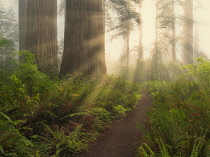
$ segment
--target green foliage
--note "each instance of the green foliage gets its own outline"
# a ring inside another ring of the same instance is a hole
[[[119,105],[114,105],[112,108],[113,112],[116,117],[120,117],[125,116],[125,115],[128,110],[129,109],[125,109],[123,106]]]
[[[0,40],[0,47],[5,47],[8,43],[9,45],[9,40],[8,40],[4,38],[3,38],[1,39]]]
[[[121,36],[124,38],[134,29],[134,25],[137,23],[140,23],[139,16],[137,12],[135,11],[134,6],[133,6],[125,0],[120,0],[122,1],[116,0],[109,0],[111,1],[106,1],[106,5],[108,9],[106,10],[108,14],[108,16],[105,17],[107,18],[106,20],[109,26],[110,30],[107,31],[110,31],[115,30],[116,33],[112,36],[112,39]],[[118,16],[118,20],[110,18],[112,17],[110,16],[109,15],[110,13],[108,12],[116,12]],[[137,3],[137,1],[133,0],[133,1]]]
[[[5,7],[1,1],[0,0],[1,10],[1,14],[0,18],[1,24],[0,41],[0,60],[1,64],[0,65],[0,70],[2,67],[2,62],[6,62],[5,63],[11,60],[12,57],[14,57],[14,55],[10,55],[15,51],[16,46],[15,43],[18,42],[18,26],[17,21],[15,15],[16,17],[16,15],[13,8],[7,9]],[[7,67],[6,65],[5,67]]]
[[[34,59],[33,55],[28,52],[23,52],[19,54],[26,56],[25,57],[25,61],[18,64],[18,63],[14,61],[13,63],[15,68],[15,71],[7,72],[6,74],[4,70],[1,71],[2,75],[3,74],[1,79],[3,83],[0,83],[0,108],[1,106],[0,111],[5,113],[8,114],[8,113],[12,115],[12,117],[21,118],[31,115],[33,117],[35,113],[40,101],[44,95],[45,92],[48,91],[52,81],[48,79],[48,77],[44,74],[38,71],[37,66],[33,64]]]
[[[4,75],[14,70],[16,65],[13,63],[13,59],[16,57],[13,55],[12,55],[11,51],[7,52],[7,49],[13,45],[15,43],[11,40],[9,40],[5,38],[2,38],[0,34],[0,74],[2,79]]]
[[[209,82],[210,70],[209,72],[210,63],[199,57],[195,65],[188,65],[181,68],[185,73],[172,82],[149,82],[144,86],[150,93],[154,99],[154,106],[149,114],[149,121],[147,121],[147,127],[142,126],[139,128],[144,132],[147,143],[143,144],[139,147],[139,156],[146,156],[150,155],[157,156],[168,156],[162,154],[163,150],[168,153],[169,156],[189,156],[191,157],[208,156],[209,150],[210,133],[209,131],[210,121],[210,117],[209,110],[210,112],[209,102],[210,98],[209,93]],[[159,138],[159,142],[155,140]]]
[[[80,151],[86,149],[89,141],[95,140],[98,135],[103,131],[113,118],[118,118],[124,116],[128,110],[134,108],[140,98],[140,87],[131,82],[127,81],[120,77],[112,76],[104,76],[100,78],[92,78],[78,74],[73,75],[66,79],[53,79],[39,71],[37,67],[34,63],[34,56],[28,52],[24,51],[17,54],[21,56],[21,61],[14,60],[10,62],[14,69],[0,69],[1,76],[0,77],[0,111],[2,118],[0,122],[0,130],[3,138],[0,139],[0,152],[6,156],[62,156],[66,156],[75,154]],[[14,141],[18,144],[13,144]]]
[[[25,129],[16,127],[25,121],[21,120],[12,121],[5,113],[0,112],[0,136],[0,155],[3,155],[7,157],[22,156],[34,156],[35,152],[33,150],[33,144],[25,137],[24,137],[20,131],[20,129]]]
[[[71,156],[75,154],[77,152],[81,151],[82,149],[86,149],[87,145],[87,141],[84,139],[82,139],[82,133],[83,135],[82,131],[81,133],[82,125],[77,126],[73,132],[72,131],[70,135],[65,135],[63,131],[62,133],[62,130],[52,130],[50,127],[43,123],[41,123],[45,128],[45,132],[52,136],[53,137],[47,137],[43,138],[40,136],[34,136],[37,142],[36,143],[37,147],[39,145],[43,145],[39,148],[40,154],[46,155],[47,153],[52,154],[50,153],[54,154],[59,157],[59,156],[63,157],[67,156]],[[44,148],[43,150],[43,146],[44,146],[48,146]],[[51,152],[54,150],[55,150],[55,152]]]
[[[201,57],[202,58],[197,58],[196,60],[196,64],[194,64],[186,65],[185,67],[188,71],[187,75],[191,78],[199,81],[204,84],[205,87],[205,85],[209,86],[210,84],[210,62]]]
[[[160,139],[156,139],[156,141],[160,150],[159,153],[155,153],[149,146],[148,144],[144,143],[139,147],[137,151],[138,151],[138,155],[140,156],[147,157],[171,157],[169,154],[167,146],[168,147],[168,145],[167,145]]]
[[[134,84],[131,82],[127,81],[121,77],[116,77],[110,76],[105,82],[102,88],[102,90],[99,94],[97,98],[98,98],[97,100],[102,102],[104,101],[108,103],[102,105],[106,107],[104,108],[110,109],[110,106],[117,105],[115,106],[120,105],[124,107],[126,109],[135,107],[135,106],[140,98],[139,92],[140,94],[140,88],[138,85]]]

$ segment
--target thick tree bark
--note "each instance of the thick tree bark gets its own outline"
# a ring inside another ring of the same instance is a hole
[[[103,0],[66,0],[66,17],[65,24],[64,47],[64,52],[60,72],[61,75],[71,74],[77,72],[81,72],[88,75],[100,75],[106,73],[105,56],[105,35],[104,12],[104,5]]]
[[[184,22],[184,42],[183,48],[182,63],[185,64],[192,64],[193,62],[193,0],[185,0],[184,13],[185,13]]]
[[[22,50],[26,50],[26,34],[27,18],[27,0],[19,0],[19,51]]]
[[[57,73],[58,71],[58,62],[57,55],[58,51],[57,44],[57,0],[28,0],[27,13],[27,18],[26,47],[30,52],[36,55],[36,60],[37,64],[42,71],[46,73]]]

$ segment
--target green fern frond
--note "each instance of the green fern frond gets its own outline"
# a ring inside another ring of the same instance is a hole
[[[62,120],[69,117],[80,116],[89,115],[89,113],[87,112],[76,112],[78,113],[73,113],[68,115],[61,118],[60,120]]]
[[[5,154],[4,150],[0,145],[0,154]]]
[[[0,112],[0,114],[4,119],[9,121],[12,122],[10,118],[5,114],[2,112]]]
[[[155,157],[155,152],[147,145],[149,144],[143,143],[138,149],[139,157]]]

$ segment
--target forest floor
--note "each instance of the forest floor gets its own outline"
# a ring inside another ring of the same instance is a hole
[[[129,112],[126,117],[122,118],[123,119],[113,121],[109,128],[105,131],[102,136],[101,136],[94,142],[90,144],[88,151],[78,155],[78,157],[135,157],[136,149],[139,145],[140,140],[142,135],[141,134],[140,130],[136,127],[137,122],[138,123],[142,124],[143,123],[147,113],[149,109],[147,108],[152,106],[152,101],[151,97],[148,96],[148,94],[143,94],[141,99],[135,109]]]

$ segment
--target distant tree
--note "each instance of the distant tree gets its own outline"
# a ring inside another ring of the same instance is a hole
[[[14,10],[14,8],[9,8],[6,13],[6,18],[5,22],[6,22],[3,27],[3,34],[4,34],[3,36],[8,39],[11,40],[15,41],[13,42],[18,42],[18,27],[16,14]]]
[[[19,50],[25,50],[26,48],[26,34],[27,18],[27,0],[19,0]]]
[[[167,58],[169,57],[164,57],[168,59],[166,60],[171,60],[176,61],[176,40],[177,42],[176,35],[176,27],[175,29],[176,24],[175,5],[177,2],[178,4],[177,0],[157,0],[157,30],[158,40],[158,50],[160,54],[158,55],[162,56],[163,54],[171,57],[171,59]]]
[[[0,3],[0,32],[2,36],[4,33],[4,27],[6,23],[6,10],[1,0]]]
[[[144,55],[143,40],[143,27],[142,12],[143,14],[142,10],[142,6],[143,0],[139,0],[138,4],[139,6],[139,22],[138,20],[139,26],[139,43],[138,48],[139,54],[138,58],[137,63],[134,74],[134,81],[142,81],[146,78],[145,76],[145,72],[146,68],[144,60]]]
[[[195,26],[194,40],[193,49],[193,53],[194,51],[193,56],[193,58],[195,58],[199,57],[200,53],[199,46],[199,37],[198,28],[198,24],[196,21]]]
[[[111,0],[106,3],[109,8],[116,13],[118,17],[116,21],[115,19],[111,22],[111,26],[109,31],[113,31],[113,29],[116,33],[113,35],[112,39],[113,39],[120,36],[125,40],[126,48],[126,55],[123,54],[123,58],[126,58],[126,64],[127,68],[129,66],[130,54],[130,35],[135,26],[136,22],[139,23],[139,15],[135,10],[135,5],[134,7],[132,2],[136,2],[134,4],[140,2],[137,0]]]
[[[143,46],[142,35],[143,31],[142,26],[142,1],[144,0],[139,0],[139,61],[143,61],[144,57]]]
[[[104,2],[103,0],[66,0],[66,16],[65,23],[64,46],[64,50],[63,57],[60,70],[61,75],[71,74],[75,72],[81,72],[88,75],[100,75],[106,73],[105,54],[105,35]]]
[[[171,6],[172,10],[171,14],[172,20],[171,18],[172,36],[171,40],[172,46],[172,60],[175,61],[176,61],[176,31],[175,33],[176,29],[176,26],[175,28],[176,24],[175,9],[175,0],[172,0],[171,2]]]
[[[158,46],[158,9],[159,11],[158,6],[158,1],[156,0],[155,3],[155,16],[156,14],[155,19],[155,50],[153,52],[152,57],[153,69],[152,67],[153,71],[153,72],[155,75],[155,79],[159,80],[157,79],[159,79],[158,64],[157,65],[158,59],[158,55],[161,60],[161,54],[159,53]]]
[[[2,60],[6,60],[10,58],[11,58],[11,52],[12,54],[15,50],[16,46],[15,44],[18,40],[18,29],[17,24],[16,15],[13,8],[6,9],[3,4],[1,0],[0,2],[0,38],[5,39],[8,41],[5,46],[1,46],[0,44],[0,57],[2,62]]]
[[[185,0],[184,5],[184,33],[183,46],[182,63],[185,64],[192,64],[193,62],[193,0]]]
[[[42,71],[46,73],[58,73],[58,60],[57,53],[58,55],[57,40],[57,0],[28,0],[27,7],[27,19],[26,40],[26,49],[30,51],[32,53],[36,55],[36,60],[37,64],[41,70]]]

